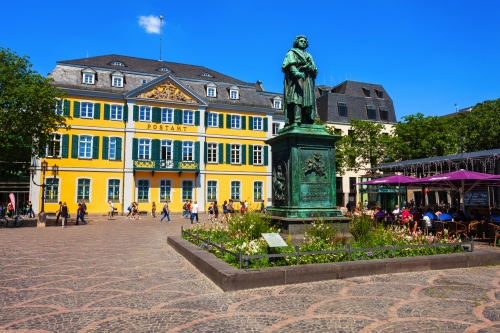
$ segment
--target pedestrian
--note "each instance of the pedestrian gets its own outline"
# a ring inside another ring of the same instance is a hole
[[[86,201],[85,198],[82,202],[82,208],[84,217],[85,215],[85,214],[87,211]]]
[[[66,204],[66,202],[64,202],[61,207],[61,214],[62,228],[66,228],[68,216],[68,208]]]
[[[196,216],[196,221],[198,224],[198,206],[197,201],[193,201],[195,202],[191,205],[191,224],[193,224],[194,219]]]
[[[208,219],[209,221],[213,221],[214,217],[214,203],[210,203],[209,207],[208,208]]]
[[[244,203],[245,207],[245,211],[248,211],[249,205],[248,201],[246,199]]]
[[[138,210],[138,204],[139,203],[135,202],[133,204],[132,212],[133,210],[132,216],[134,220],[138,219],[140,220],[141,218],[139,217]]]
[[[132,212],[133,208],[133,202],[128,206],[127,210],[128,208],[128,213],[126,217],[128,219]]]
[[[56,216],[56,226],[58,223],[59,219],[61,215],[62,207],[62,203],[63,205],[62,201],[59,201],[59,210],[56,211],[57,215]]]
[[[108,220],[115,220],[114,215],[114,211],[115,209],[113,203],[110,201],[108,202],[109,206]]]
[[[79,203],[78,205],[76,221],[75,225],[77,225],[79,224],[79,220],[81,220],[83,225],[86,225],[87,223],[85,219],[84,218],[84,212],[82,206],[83,206],[82,203]]]
[[[262,200],[260,207],[260,211],[261,213],[265,213],[266,211],[264,200]]]
[[[241,201],[240,204],[240,212],[243,216],[244,215],[246,210],[245,203]]]
[[[232,199],[229,199],[229,201],[227,205],[228,213],[228,214],[229,219],[234,212],[233,201]]]
[[[189,216],[189,210],[188,206],[189,204],[189,200],[186,200],[186,201],[183,206],[183,214],[180,216],[183,218],[188,218]]]
[[[13,206],[11,202],[9,202],[7,206],[7,210],[6,214],[8,217],[12,217],[13,215]]]
[[[217,201],[216,200],[213,204],[214,216],[215,219],[218,219],[219,213],[219,206]]]
[[[227,201],[225,200],[222,207],[223,208],[223,212],[224,216],[223,220],[227,221],[229,212],[228,205]]]
[[[152,207],[152,213],[151,213],[153,217],[157,217],[155,215],[156,209],[156,205],[154,201],[153,200]]]
[[[28,201],[29,210],[29,214],[30,218],[34,218],[35,215],[33,210],[33,206],[31,201]]]
[[[167,221],[170,222],[171,222],[170,215],[169,217],[170,213],[169,204],[169,200],[166,200],[164,205],[162,211],[163,216],[160,218],[160,222],[162,222],[165,217],[167,217]]]

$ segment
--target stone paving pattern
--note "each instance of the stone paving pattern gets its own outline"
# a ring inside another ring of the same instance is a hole
[[[129,220],[122,217],[110,222],[104,217],[88,217],[89,225],[81,226],[35,228],[29,227],[0,229],[0,332],[284,332],[500,332],[500,266],[381,275],[224,293],[165,243],[168,235],[180,235],[180,226],[189,227],[189,221],[174,215],[172,223],[160,223],[158,218],[144,217],[140,220]],[[498,247],[476,244],[478,249],[500,251]]]

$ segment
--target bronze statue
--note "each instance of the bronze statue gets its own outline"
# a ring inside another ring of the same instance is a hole
[[[304,50],[308,47],[307,37],[300,35],[295,38],[292,50],[287,53],[282,66],[282,70],[285,74],[284,85],[284,101],[285,125],[288,126],[294,123],[298,125],[305,124],[313,124],[316,115],[315,106],[315,95],[314,93],[315,85],[314,81],[318,72],[311,55]]]

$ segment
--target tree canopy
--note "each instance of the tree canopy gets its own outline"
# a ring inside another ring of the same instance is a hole
[[[18,56],[14,51],[0,47],[0,129],[0,148],[1,154],[0,160],[7,161],[29,161],[30,157],[45,149],[46,143],[50,141],[52,133],[61,128],[69,128],[63,115],[55,112],[57,103],[65,96],[63,91],[51,85],[52,79],[42,77],[35,71],[31,69],[32,65],[29,61],[27,56]]]

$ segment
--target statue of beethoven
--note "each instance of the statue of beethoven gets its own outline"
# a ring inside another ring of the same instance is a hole
[[[315,85],[314,81],[318,72],[311,55],[304,50],[308,47],[308,39],[304,36],[299,34],[295,39],[292,49],[287,53],[282,66],[282,70],[285,74],[284,85],[284,101],[285,125],[288,126],[294,123],[299,125],[304,124],[313,124],[316,115],[315,106],[315,95],[314,93]]]

